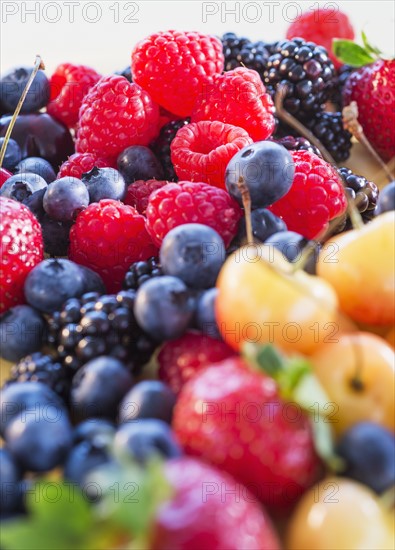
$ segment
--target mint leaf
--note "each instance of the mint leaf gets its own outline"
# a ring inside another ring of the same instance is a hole
[[[350,40],[342,40],[334,39],[333,42],[333,51],[335,55],[338,59],[344,63],[354,67],[361,67],[365,65],[373,63],[377,57],[374,57],[365,49],[361,46],[355,43]]]
[[[243,346],[243,354],[247,360],[254,364],[258,369],[275,378],[285,367],[284,359],[278,351],[272,344],[262,345],[250,343],[245,343]]]
[[[377,56],[381,54],[382,52],[378,48],[373,46],[369,43],[366,35],[364,31],[363,30],[361,34],[362,36],[362,40],[364,45],[367,52],[374,54]]]

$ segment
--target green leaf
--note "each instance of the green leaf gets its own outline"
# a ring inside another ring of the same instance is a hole
[[[371,55],[371,53],[359,45],[350,40],[342,40],[335,39],[333,42],[333,51],[335,55],[338,59],[344,63],[354,67],[361,67],[365,65],[370,64],[374,62],[376,58]]]
[[[313,438],[315,449],[318,455],[331,470],[335,472],[342,472],[345,468],[344,460],[335,453],[334,448],[332,430],[329,423],[325,422],[325,418],[319,416],[312,421]]]
[[[362,36],[362,40],[364,45],[367,52],[374,54],[377,56],[381,54],[382,52],[378,48],[373,46],[369,43],[366,35],[364,31],[363,30],[361,34]]]

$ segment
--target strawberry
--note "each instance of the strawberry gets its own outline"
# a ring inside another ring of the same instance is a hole
[[[296,403],[288,403],[281,398],[277,384],[273,378],[250,369],[247,363],[241,358],[229,358],[200,372],[183,387],[174,410],[173,425],[177,437],[187,454],[198,456],[217,466],[243,484],[263,503],[272,509],[287,509],[321,476],[321,463],[316,453],[309,418]]]

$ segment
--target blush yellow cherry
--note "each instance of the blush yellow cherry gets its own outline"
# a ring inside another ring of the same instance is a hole
[[[391,430],[395,430],[395,378],[394,351],[386,341],[378,336],[369,333],[358,332],[350,334],[339,334],[337,342],[323,345],[320,350],[310,358],[314,371],[331,401],[331,405],[326,408],[328,419],[337,434],[341,434],[348,428],[358,422],[365,421],[371,421],[379,424]]]

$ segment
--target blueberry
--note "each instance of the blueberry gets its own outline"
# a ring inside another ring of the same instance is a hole
[[[241,206],[243,204],[241,194],[237,185],[240,177],[242,177],[250,193],[252,209],[266,207],[274,203],[286,194],[292,185],[294,173],[294,163],[291,154],[281,145],[268,141],[261,141],[245,147],[236,154],[230,161],[227,166],[225,177],[226,186],[230,195],[236,199]]]
[[[2,167],[14,173],[15,166],[20,162],[22,155],[21,150],[18,143],[14,139],[9,139],[6,149],[5,154],[2,165]],[[0,136],[0,149],[2,148],[3,144],[5,138]]]
[[[32,67],[22,67],[11,70],[0,79],[0,103],[5,112],[13,113],[15,110],[26,85],[33,71]],[[25,100],[21,109],[21,113],[32,113],[39,110],[49,102],[50,96],[50,84],[44,72],[40,69],[36,75],[28,92]]]
[[[44,243],[44,249],[45,253],[52,257],[57,256],[67,256],[69,245],[70,230],[72,226],[72,222],[61,221],[53,220],[48,214],[44,213],[40,220]]]
[[[164,176],[163,169],[159,161],[153,152],[147,147],[137,145],[126,148],[118,157],[117,162],[119,172],[121,173],[128,185],[137,180],[145,180],[154,179],[161,180]]]
[[[6,360],[16,362],[25,356],[37,351],[42,347],[45,330],[45,322],[42,316],[36,310],[29,306],[25,305],[19,305],[10,309],[0,317],[0,339],[1,343],[0,350],[0,356]]]
[[[225,259],[225,249],[223,241],[219,234],[213,229],[205,225],[192,223],[178,226],[171,230],[164,238],[160,251],[160,261],[164,274],[181,278],[190,288],[209,288],[214,286],[220,269]]]
[[[122,425],[118,430],[115,436],[114,443],[114,450],[121,455],[128,453],[138,462],[143,464],[153,457],[158,456],[168,459],[179,457],[182,453],[180,447],[175,438],[171,429],[168,424],[161,420],[155,419],[143,419],[138,422],[129,422]]]
[[[119,404],[122,399],[131,387],[133,382],[132,376],[123,364],[118,360],[112,357],[106,356],[100,356],[90,361],[77,371],[73,378],[71,393],[71,399],[73,410],[78,418],[83,419],[94,417],[102,417],[112,419],[116,417]]]
[[[45,211],[43,207],[43,198],[47,188],[46,186],[26,197],[22,202],[26,206],[27,206],[40,222],[44,215],[45,215]]]
[[[205,334],[217,339],[221,339],[220,333],[217,325],[215,313],[215,304],[218,293],[217,288],[212,288],[207,290],[200,295],[197,301],[196,316],[196,324],[198,329]]]
[[[122,423],[130,421],[136,421],[145,418],[154,418],[162,420],[170,424],[176,399],[174,392],[163,382],[156,380],[146,380],[137,384],[127,393],[122,402],[119,409],[119,421]]]
[[[110,442],[115,434],[115,425],[111,422],[105,419],[99,418],[90,418],[78,424],[75,428],[73,434],[73,443],[77,444],[83,441],[93,441],[97,439]]]
[[[182,335],[187,328],[193,316],[195,307],[195,302],[190,292],[183,281],[175,277],[169,276],[162,276],[150,280],[144,283],[137,292],[134,308],[135,317],[140,327],[144,330],[154,339],[159,341],[176,338]]]
[[[285,222],[270,211],[264,208],[258,208],[251,212],[251,220],[253,236],[259,241],[263,242],[272,235],[278,232],[288,230]],[[240,222],[238,232],[233,243],[232,244],[236,243],[240,246],[246,242],[246,227],[244,216]]]
[[[393,181],[386,185],[380,192],[375,213],[377,216],[385,212],[395,210],[395,181]]]
[[[20,469],[14,458],[7,449],[3,448],[0,451],[0,494],[1,514],[12,514],[17,511],[19,504],[19,498],[20,494],[19,487],[19,483],[21,479],[21,474]]]
[[[283,255],[288,261],[292,262],[297,261],[300,257],[303,249],[306,245],[308,243],[308,239],[297,233],[292,231],[282,231],[272,235],[267,239],[265,241],[265,246],[271,246],[281,251]]]
[[[394,434],[383,427],[377,424],[369,422],[362,422],[351,426],[342,436],[337,445],[336,451],[338,455],[344,459],[346,463],[346,468],[343,474],[368,486],[379,494],[395,484],[395,441]]]
[[[53,405],[60,407],[62,406],[62,400],[55,392],[46,385],[42,383],[29,381],[25,382],[12,383],[2,388],[0,392],[0,407],[1,411],[0,424],[0,434],[4,437],[5,430],[10,421],[17,416],[23,411],[31,411],[33,415],[35,410],[40,406]]]
[[[90,172],[83,174],[82,179],[88,190],[90,202],[98,202],[102,199],[106,199],[123,200],[127,187],[123,176],[116,170],[112,168],[100,168],[94,167]]]
[[[79,267],[83,274],[84,280],[84,293],[96,292],[101,295],[106,294],[106,289],[103,281],[100,275],[91,269],[85,266],[80,265]]]
[[[110,462],[111,458],[106,444],[98,440],[93,441],[89,440],[86,440],[81,442],[72,448],[65,462],[64,469],[64,478],[77,484],[83,487],[87,475],[96,468]]]
[[[59,310],[67,299],[81,296],[85,291],[85,278],[83,272],[78,265],[69,260],[63,259],[49,259],[41,262],[30,271],[25,281],[24,290],[26,299],[29,304],[42,312],[49,313]]]
[[[5,431],[5,438],[8,448],[22,467],[26,470],[36,472],[48,471],[62,464],[72,446],[72,428],[65,409],[52,405],[41,405],[33,411],[29,410],[23,411],[14,417],[8,424]]]
[[[86,208],[89,204],[89,195],[88,190],[82,181],[77,178],[66,176],[50,183],[44,196],[43,205],[45,210],[51,218],[61,221],[73,221],[80,211]]]
[[[15,173],[19,173],[21,174],[28,173],[32,173],[36,174],[40,176],[48,183],[50,183],[56,179],[56,174],[50,163],[46,160],[40,157],[28,157],[19,162],[15,168]]]
[[[2,196],[13,199],[17,201],[22,202],[38,191],[43,189],[47,190],[47,184],[45,180],[37,174],[29,173],[22,174],[16,174],[7,179],[0,190],[0,196]]]

